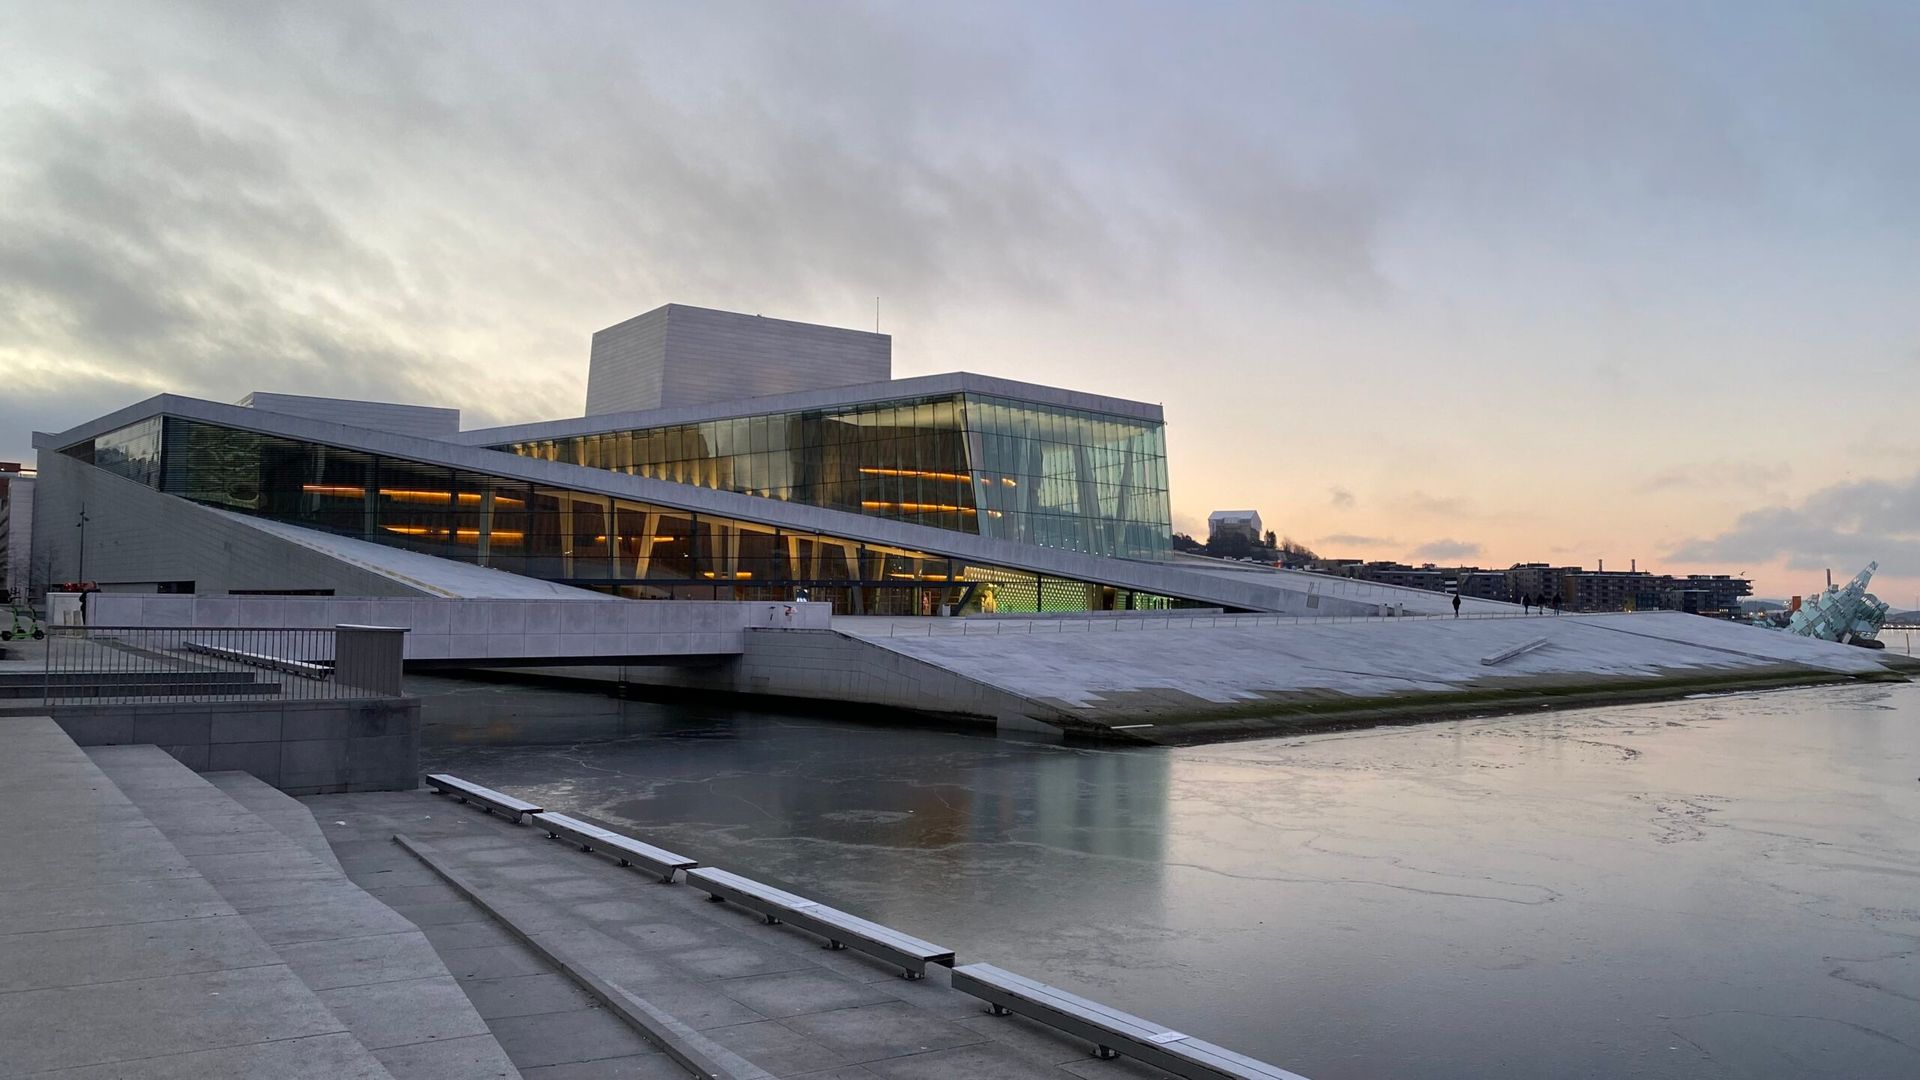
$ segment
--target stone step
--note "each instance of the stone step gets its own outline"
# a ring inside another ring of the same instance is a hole
[[[0,831],[0,1073],[186,1077],[227,1080],[273,1075],[291,1080],[389,1080],[392,1076],[235,908],[196,869],[192,861],[50,718],[0,718],[0,787],[35,810],[19,827]]]
[[[247,772],[230,771],[199,774],[206,780],[242,806],[323,861],[339,870],[340,864],[320,825],[309,810],[298,800]]]
[[[518,1077],[518,1072],[418,927],[348,878],[332,854],[318,854],[158,748],[150,746],[109,746],[89,748],[88,755],[371,1053],[396,1080],[438,1080],[443,1077]]]

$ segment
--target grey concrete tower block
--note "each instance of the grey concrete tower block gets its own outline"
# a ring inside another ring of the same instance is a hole
[[[891,339],[888,335],[670,304],[593,334],[586,411],[590,415],[733,400],[883,381],[891,378]]]

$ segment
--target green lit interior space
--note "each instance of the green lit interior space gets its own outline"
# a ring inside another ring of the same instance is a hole
[[[845,614],[906,615],[1160,609],[1188,605],[1179,599],[862,541],[584,492],[168,416],[155,417],[62,449],[65,455],[198,504],[635,599],[784,600],[805,597]],[[941,472],[907,446],[932,447],[1001,438],[938,425],[939,408],[910,413],[935,419],[924,429],[905,424],[897,413],[886,422],[851,427],[891,431],[881,465],[835,465],[835,476],[852,474],[864,501],[919,502],[941,479],[881,473],[868,480],[863,468]],[[1028,480],[1057,495],[1072,483],[1045,474],[981,471],[994,482],[958,485],[972,510],[1017,505],[1008,495]],[[1030,436],[1006,436],[1001,451],[1041,464],[1089,456]],[[687,470],[700,461],[716,487],[728,469],[755,476],[761,451],[678,459]],[[1141,468],[1155,476],[1158,515],[1166,514],[1163,455],[1158,466],[1113,464],[1112,474],[1125,480]],[[1077,535],[1127,536],[1119,518],[1105,518]],[[808,476],[806,448],[781,452],[796,477]],[[1027,527],[1067,529],[1061,514],[1033,513]],[[821,443],[817,458],[854,461],[843,444]],[[745,443],[750,449],[757,425],[746,423]],[[1116,491],[1113,506],[1134,506]],[[1156,428],[1148,446],[1161,447]]]
[[[1165,558],[1172,533],[1163,425],[1142,420],[969,393],[908,399],[500,444],[492,449],[543,459],[1091,554],[1144,559]]]

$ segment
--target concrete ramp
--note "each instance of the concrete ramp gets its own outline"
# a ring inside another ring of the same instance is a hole
[[[1008,620],[963,628],[930,625],[917,633],[892,625],[836,620],[836,632],[1027,702],[1029,718],[1069,730],[1161,741],[1447,713],[1461,709],[1492,709],[1534,699],[1580,705],[1628,696],[1859,678],[1897,678],[1907,661],[1884,654],[1675,612],[1518,618],[1301,620],[1116,618],[1049,625]]]

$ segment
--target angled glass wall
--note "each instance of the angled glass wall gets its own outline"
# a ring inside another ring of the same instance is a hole
[[[1171,533],[1163,424],[976,394],[958,394],[496,445],[496,450],[664,480],[900,520],[934,527],[1094,554],[1155,559],[1167,556]]]
[[[1025,612],[1164,608],[1189,605],[1171,598],[824,534],[786,530],[749,520],[717,516],[168,417],[65,448],[63,452],[160,490],[198,503],[441,557],[633,598],[786,600],[801,596],[830,603],[839,613],[913,615],[976,611]]]

